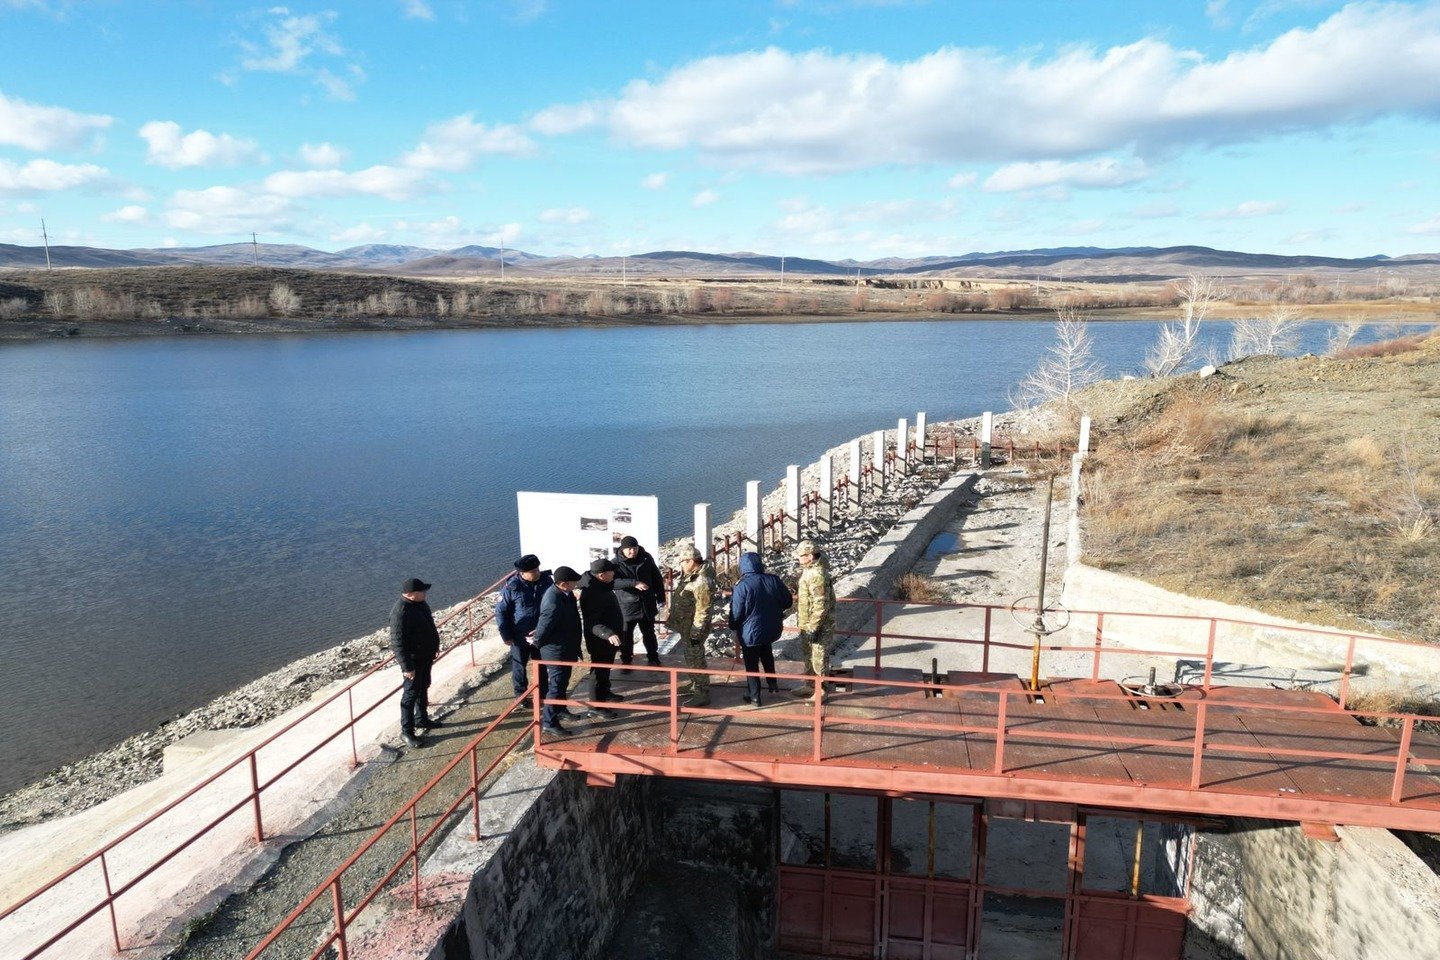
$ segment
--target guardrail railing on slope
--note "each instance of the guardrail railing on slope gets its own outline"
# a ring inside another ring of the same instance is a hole
[[[355,725],[394,697],[403,685],[396,684],[357,712],[354,691],[362,683],[394,662],[389,656],[249,750],[0,912],[0,922],[18,919],[24,910],[49,892],[93,866],[104,895],[80,911],[79,915],[39,944],[19,955],[18,960],[35,960],[100,913],[108,913],[110,937],[117,952],[124,949],[116,903],[166,864],[248,807],[253,811],[253,839],[258,843],[265,839],[262,796],[323,748],[348,732],[351,738],[351,763],[359,765]],[[119,849],[138,834],[196,799],[202,791],[237,771],[248,769],[248,790],[219,814],[160,856],[135,868],[124,881],[116,880],[113,865]],[[305,722],[343,699],[347,703],[348,721],[311,744],[280,770],[262,779],[260,775],[259,753],[275,745]],[[493,612],[476,617],[477,606],[505,581],[503,577],[436,621],[443,628],[463,616],[466,624],[461,636],[441,653],[437,661],[468,645],[472,666],[476,665],[474,649],[475,638],[493,616]]]

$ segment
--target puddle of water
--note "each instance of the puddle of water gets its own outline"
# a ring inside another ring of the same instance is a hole
[[[957,533],[950,531],[942,531],[932,538],[927,546],[924,556],[925,560],[934,560],[948,554],[959,552],[960,548],[960,539]]]

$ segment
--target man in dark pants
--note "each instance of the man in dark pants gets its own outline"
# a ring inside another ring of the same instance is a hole
[[[729,628],[739,636],[745,671],[771,673],[765,683],[772,694],[778,691],[772,645],[782,636],[785,612],[793,603],[793,596],[778,576],[766,572],[759,554],[747,551],[740,558],[741,577],[732,590],[729,620]],[[747,677],[747,695],[743,698],[746,703],[761,707],[761,681],[759,677]]]
[[[575,661],[580,657],[582,623],[574,590],[580,578],[572,568],[561,566],[554,571],[554,582],[543,596],[538,620],[534,633],[534,642],[540,658],[546,660]],[[573,667],[569,665],[548,666],[544,667],[544,701],[542,713],[542,728],[544,732],[562,736],[569,735],[559,718],[568,714],[566,707],[553,702],[567,698],[569,682]]]
[[[662,573],[651,555],[630,535],[622,539],[614,560],[616,568],[615,586],[624,618],[624,628],[621,633],[620,656],[625,665],[632,663],[635,628],[639,628],[646,653],[647,663],[653,666],[660,666],[654,623],[659,609],[665,603],[665,587]]]
[[[527,554],[514,563],[515,573],[510,576],[502,588],[495,609],[495,620],[502,640],[509,648],[513,692],[518,697],[528,686],[527,665],[534,651],[530,636],[538,623],[541,600],[553,581],[549,571],[541,571],[539,558],[532,554]]]
[[[427,590],[432,586],[417,578],[409,578],[402,586],[402,596],[392,610],[390,622],[390,641],[395,660],[401,669],[404,682],[400,703],[402,736],[407,745],[418,748],[423,743],[416,735],[416,727],[431,728],[441,726],[440,722],[428,716],[428,690],[431,678],[431,668],[439,650],[439,637],[431,609],[426,601]]]
[[[624,622],[620,603],[613,585],[615,578],[615,565],[609,560],[602,557],[593,561],[588,572],[579,582],[580,596],[579,603],[586,649],[593,664],[613,664],[619,649]],[[611,680],[612,670],[592,666],[590,674],[592,682],[592,700],[601,703],[624,699],[612,691]],[[613,715],[614,711],[599,707],[598,712],[605,716]]]

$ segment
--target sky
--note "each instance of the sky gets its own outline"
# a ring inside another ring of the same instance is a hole
[[[370,242],[444,248],[483,243],[548,255],[616,255],[675,249],[863,260],[1047,247],[1204,245],[1240,251],[1353,257],[1440,251],[1440,2],[1389,3],[1312,0],[952,0],[371,0],[278,6],[198,0],[0,0],[0,243],[38,245],[42,217],[54,243],[122,248],[209,245],[258,239],[334,250]]]

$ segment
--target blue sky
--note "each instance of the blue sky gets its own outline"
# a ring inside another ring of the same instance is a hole
[[[587,0],[395,0],[265,6],[195,0],[0,0],[0,242],[36,244],[41,216],[57,242],[122,247],[226,243],[249,237],[335,249],[371,241],[439,247],[499,243],[543,254],[614,254],[678,248],[862,259],[1066,245],[1124,246],[1193,243],[1249,251],[1354,256],[1440,251],[1440,2],[1343,4],[1314,0],[907,2],[903,0],[692,0],[660,3]]]

